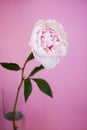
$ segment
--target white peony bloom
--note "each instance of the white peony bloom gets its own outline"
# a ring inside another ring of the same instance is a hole
[[[68,46],[67,37],[67,35],[63,28],[63,26],[59,23],[58,23],[54,20],[47,19],[49,20],[40,20],[36,23],[32,33],[32,35],[29,43],[32,49],[33,54],[36,59],[47,69],[50,69],[56,66],[56,64],[58,64],[62,58],[66,55]]]

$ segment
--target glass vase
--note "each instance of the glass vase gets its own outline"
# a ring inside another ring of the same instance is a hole
[[[16,92],[17,94],[16,90],[14,91],[10,89],[3,88],[2,91],[3,109],[4,124],[4,130],[25,130],[25,120],[23,112],[23,98],[21,93],[20,93],[17,103],[16,111],[14,114],[13,109],[13,108],[16,96]]]

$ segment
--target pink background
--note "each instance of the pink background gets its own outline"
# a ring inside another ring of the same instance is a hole
[[[54,96],[53,100],[39,91],[35,83],[33,83],[33,91],[27,103],[21,102],[23,111],[25,116],[25,129],[28,130],[87,130],[87,76],[87,57],[86,59],[87,51],[87,12],[87,0],[0,0],[0,62],[15,62],[22,66],[24,62],[26,57],[28,56],[32,49],[28,45],[29,40],[31,35],[32,29],[36,21],[40,19],[47,19],[49,18],[54,19],[63,24],[64,27],[68,35],[69,47],[68,53],[66,57],[53,69],[49,71],[45,69],[34,76],[39,77],[46,79],[50,84],[53,91]],[[3,109],[2,88],[7,89],[10,91],[14,91],[11,96],[15,95],[17,87],[19,83],[20,77],[20,72],[12,72],[4,69],[0,66],[0,130],[4,130]],[[35,66],[39,64],[37,61],[31,61],[29,65],[26,69],[26,74],[28,74]],[[12,98],[10,98],[10,102],[13,102]]]

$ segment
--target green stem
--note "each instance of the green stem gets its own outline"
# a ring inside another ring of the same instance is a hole
[[[22,79],[18,88],[15,101],[13,109],[13,113],[15,113],[17,104],[18,99],[21,86],[22,86],[23,80],[24,79]]]
[[[14,120],[12,121],[14,130],[17,130],[18,126],[17,128],[16,124]]]
[[[14,130],[17,130],[18,127],[16,125],[15,120],[16,108],[19,95],[21,87],[22,87],[22,84],[24,80],[24,70],[26,65],[28,61],[26,60],[24,64],[22,69],[21,80],[19,86],[17,90],[17,92],[14,104],[13,109],[13,126]]]

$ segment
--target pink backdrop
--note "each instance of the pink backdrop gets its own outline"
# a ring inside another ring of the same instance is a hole
[[[45,19],[49,18],[54,19],[63,24],[66,31],[68,33],[69,49],[67,56],[53,69],[49,71],[43,70],[35,76],[41,77],[47,80],[50,84],[54,94],[54,98],[52,99],[40,92],[35,84],[33,82],[33,91],[27,103],[23,103],[22,108],[23,106],[23,110],[25,117],[25,124],[26,130],[87,130],[87,78],[86,80],[87,72],[87,62],[86,58],[87,52],[86,53],[87,45],[87,1],[85,0],[0,0],[0,62],[15,62],[22,66],[26,58],[32,50],[28,44],[33,27],[36,21],[40,19]],[[2,88],[10,90],[14,90],[14,94],[15,94],[20,78],[20,72],[11,72],[4,69],[0,66],[0,130],[4,130],[3,109],[2,92]],[[26,74],[28,74],[32,68],[40,63],[35,61],[30,63],[26,70]],[[12,102],[12,99],[9,100]]]

